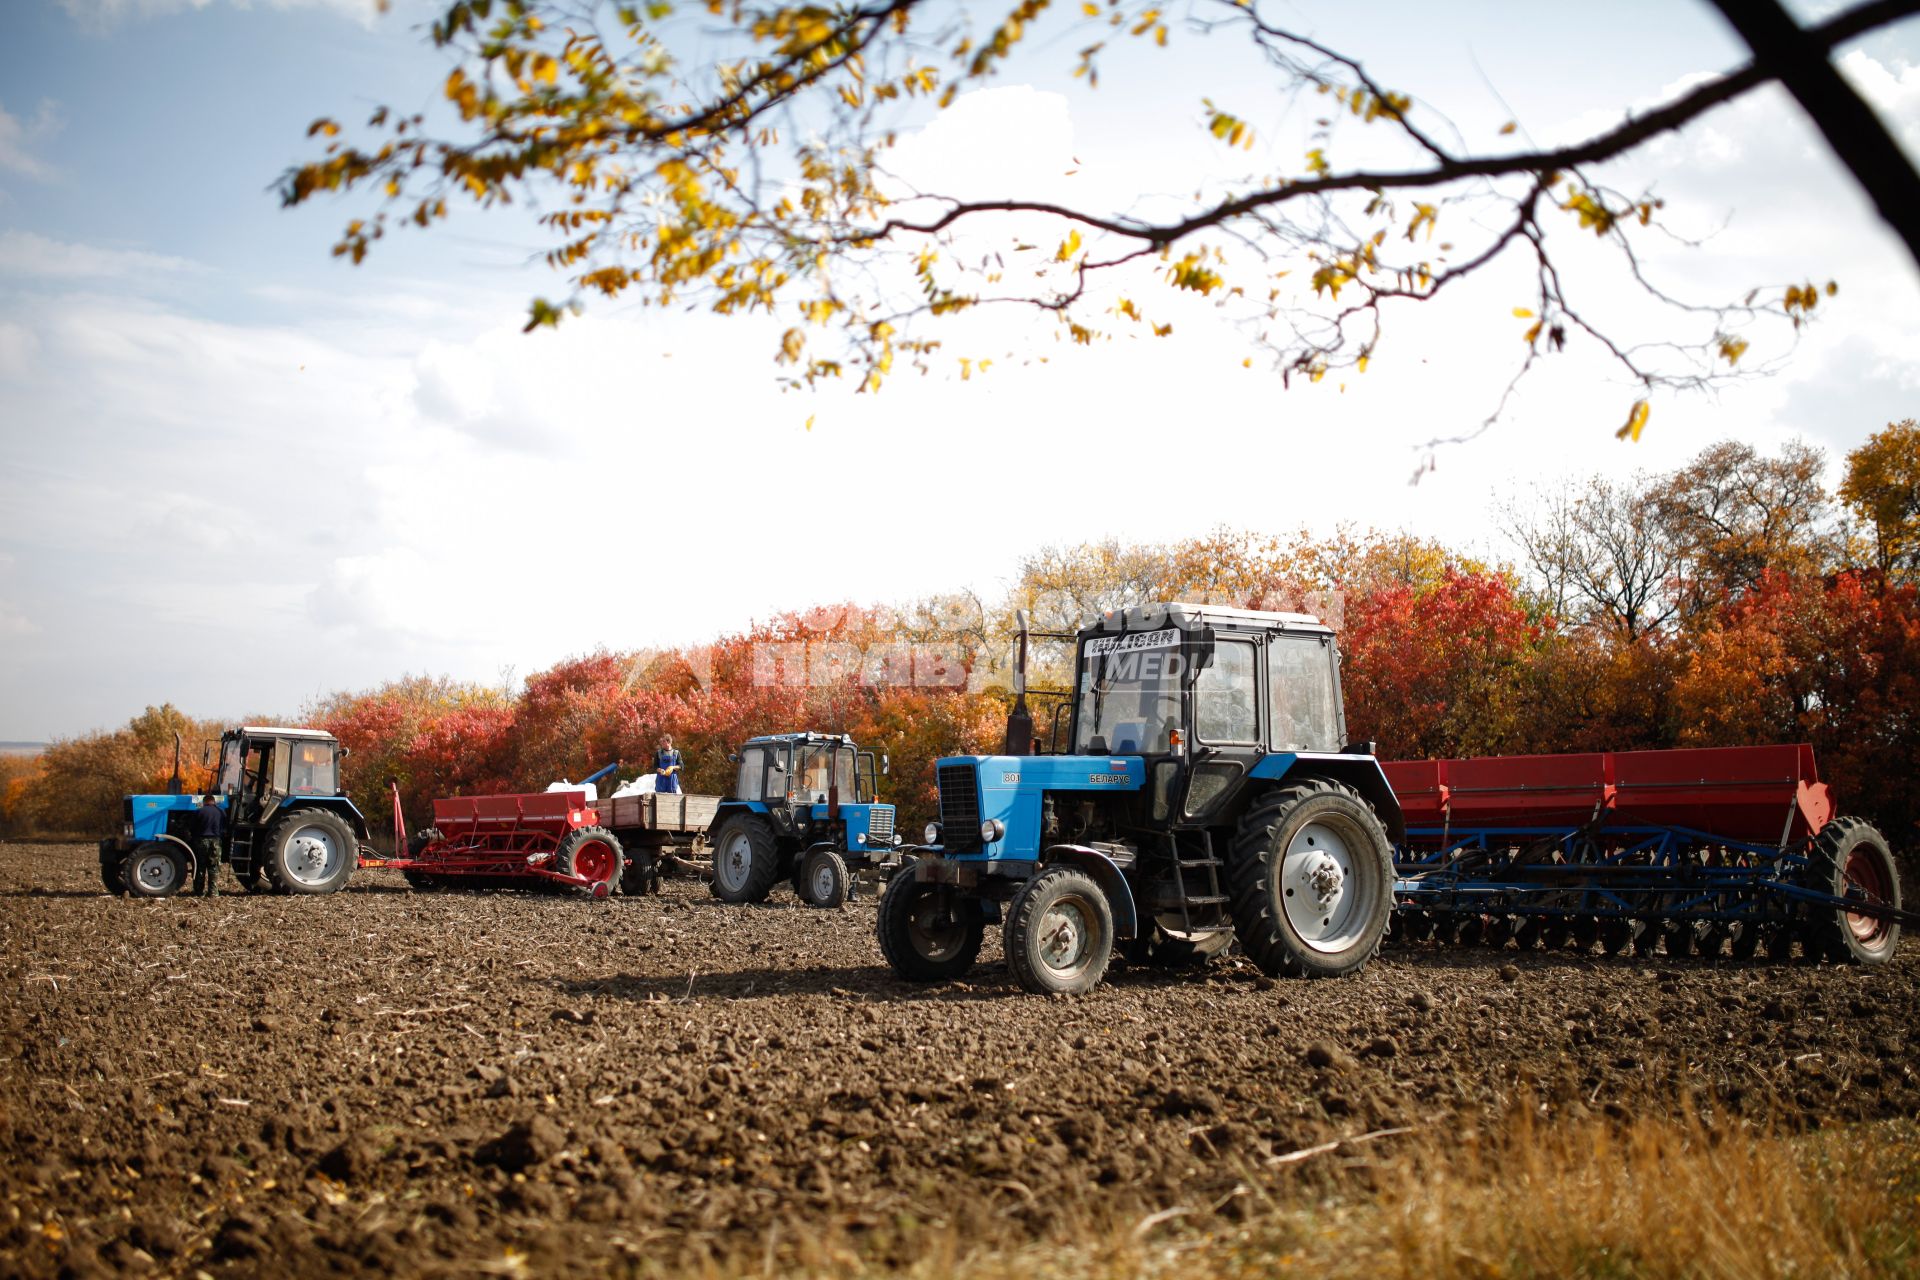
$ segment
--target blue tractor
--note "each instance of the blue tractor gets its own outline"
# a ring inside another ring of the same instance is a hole
[[[974,964],[988,923],[1001,923],[1008,964],[1024,989],[1040,993],[1083,992],[1099,983],[1117,947],[1132,959],[1170,961],[1217,952],[1233,941],[1268,975],[1338,976],[1353,973],[1377,952],[1387,928],[1394,888],[1392,846],[1403,830],[1400,809],[1369,744],[1348,743],[1333,632],[1308,615],[1162,603],[1115,611],[1074,637],[1075,684],[1053,725],[1070,733],[1065,754],[1040,754],[1024,687],[1028,633],[1022,616],[1014,703],[1004,755],[942,758],[937,764],[940,813],[916,859],[887,887],[876,924],[882,951],[898,974],[914,982],[956,979]]]
[[[220,741],[215,770],[214,791],[226,815],[221,855],[246,888],[297,894],[327,894],[344,887],[357,864],[369,831],[363,815],[339,787],[339,761],[347,752],[332,735],[316,729],[248,725],[225,733]],[[188,884],[200,855],[196,841],[201,793],[183,793],[177,739],[175,767],[168,793],[125,797],[122,833],[99,842],[101,880],[109,892],[144,897],[172,897]]]
[[[894,806],[876,802],[878,777],[887,771],[885,757],[859,750],[848,736],[807,732],[752,737],[730,758],[738,770],[732,793],[719,804],[710,828],[713,853],[712,893],[730,904],[763,902],[779,881],[788,880],[801,900],[820,907],[837,907],[853,896],[858,872],[891,870],[898,862]]]

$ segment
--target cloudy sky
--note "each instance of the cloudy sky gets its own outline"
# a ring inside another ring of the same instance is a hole
[[[1730,434],[1768,448],[1799,435],[1838,457],[1884,423],[1920,413],[1920,278],[1790,102],[1776,90],[1753,94],[1608,170],[1617,185],[1657,189],[1674,224],[1707,245],[1655,251],[1663,281],[1692,296],[1729,296],[1752,284],[1836,278],[1842,291],[1776,374],[1708,396],[1660,399],[1640,445],[1612,439],[1630,389],[1613,368],[1576,351],[1528,380],[1501,424],[1409,486],[1424,441],[1471,428],[1487,415],[1522,347],[1505,305],[1527,302],[1524,278],[1491,275],[1475,310],[1408,317],[1365,377],[1284,391],[1232,328],[1184,313],[1173,338],[1067,350],[1042,331],[975,335],[1048,364],[1009,363],[986,378],[898,379],[879,396],[779,394],[770,357],[778,329],[607,305],[535,337],[518,333],[528,296],[557,291],[525,222],[477,217],[383,244],[357,269],[327,255],[351,203],[282,212],[271,189],[316,116],[430,105],[447,64],[419,38],[423,0],[381,16],[362,0],[21,0],[0,57],[0,739],[42,739],[112,725],[163,699],[202,715],[291,714],[313,696],[413,672],[516,679],[573,652],[691,642],[812,601],[894,601],[964,585],[995,593],[1033,547],[1105,536],[1162,540],[1214,529],[1404,528],[1498,555],[1497,504],[1593,471],[1662,470]],[[1472,133],[1511,119],[1541,144],[1584,135],[1742,58],[1706,3],[1347,5],[1298,0],[1284,11]],[[1097,203],[1190,183],[1202,92],[1256,102],[1250,73],[1215,62],[1217,47],[1177,30],[1171,49],[1120,54],[1095,92],[1068,78],[1078,40],[1057,38],[902,142],[902,174],[964,193],[1023,188]],[[1846,49],[1841,66],[1920,154],[1920,22]],[[1289,121],[1249,113],[1276,162],[1299,166]],[[1595,270],[1581,297],[1635,314],[1617,279]]]

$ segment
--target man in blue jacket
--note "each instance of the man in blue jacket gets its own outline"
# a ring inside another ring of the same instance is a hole
[[[194,893],[199,896],[218,897],[218,873],[221,839],[224,823],[224,815],[217,796],[209,794],[205,796],[196,816],[198,821],[198,856],[195,863]]]

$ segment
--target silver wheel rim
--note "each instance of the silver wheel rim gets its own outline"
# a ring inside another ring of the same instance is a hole
[[[838,877],[830,861],[825,858],[820,858],[811,877],[814,901],[823,903],[831,899],[836,889]]]
[[[1053,975],[1065,979],[1077,977],[1088,969],[1097,948],[1100,927],[1097,910],[1083,898],[1076,894],[1063,896],[1049,904],[1034,923],[1030,951],[1035,959]]]
[[[344,855],[332,833],[325,827],[316,824],[298,828],[288,840],[283,860],[284,871],[292,881],[307,886],[319,886],[330,882],[338,871]]]
[[[1361,940],[1371,921],[1379,888],[1354,850],[1364,843],[1355,831],[1338,829],[1325,822],[1309,822],[1292,836],[1282,860],[1280,883],[1283,908],[1290,928],[1314,951],[1338,954]]]
[[[173,883],[176,865],[171,857],[162,852],[152,852],[136,858],[134,865],[134,878],[143,888],[152,891],[161,891]]]
[[[927,892],[910,905],[908,933],[916,952],[927,961],[938,962],[959,954],[967,930],[960,924],[941,924],[938,895]]]
[[[752,859],[752,847],[748,833],[742,830],[735,830],[726,837],[715,865],[715,875],[722,888],[730,892],[739,892],[745,885],[749,877]]]

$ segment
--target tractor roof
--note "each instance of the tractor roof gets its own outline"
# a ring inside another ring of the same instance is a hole
[[[1314,616],[1305,613],[1254,610],[1210,604],[1168,602],[1139,605],[1120,610],[1108,610],[1101,619],[1083,631],[1159,628],[1171,625],[1185,627],[1208,625],[1247,629],[1281,629],[1331,633],[1331,629]]]
[[[276,737],[306,739],[334,740],[334,735],[323,730],[303,727],[259,726],[248,725],[240,728],[239,732],[248,736],[263,737]]]
[[[848,735],[807,732],[761,735],[748,739],[748,743],[828,743],[853,745],[853,739]]]

